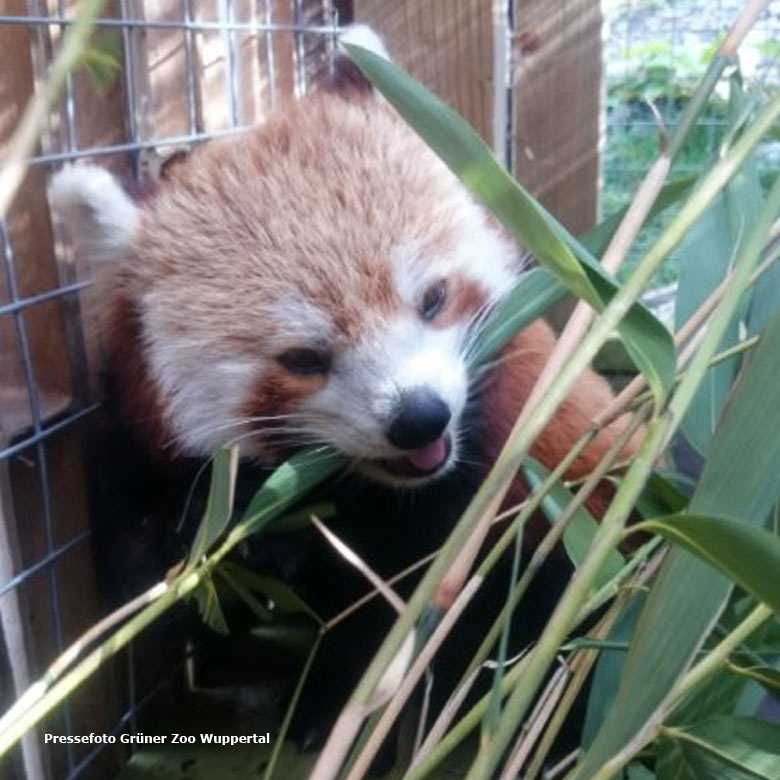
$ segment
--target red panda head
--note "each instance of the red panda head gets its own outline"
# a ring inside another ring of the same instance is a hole
[[[294,446],[327,443],[348,456],[374,478],[413,485],[445,472],[456,460],[468,390],[467,353],[479,317],[512,285],[519,271],[518,253],[438,158],[394,114],[384,102],[369,94],[349,101],[329,94],[312,94],[273,117],[254,133],[200,147],[175,168],[152,201],[137,207],[104,169],[81,166],[60,173],[53,184],[53,199],[74,233],[93,251],[119,259],[107,305],[112,359],[130,416],[154,421],[156,432],[183,454],[206,455],[217,445],[239,438],[243,454],[277,459]]]

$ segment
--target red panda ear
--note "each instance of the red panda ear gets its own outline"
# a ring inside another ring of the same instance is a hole
[[[114,176],[103,168],[91,165],[76,165],[58,172],[50,181],[49,193],[53,211],[61,221],[75,243],[85,248],[96,262],[120,260],[131,244],[138,225],[139,209]]]
[[[359,24],[353,24],[343,29],[339,36],[339,48],[333,61],[320,82],[320,90],[336,93],[346,96],[355,95],[368,95],[373,93],[373,86],[347,54],[342,45],[345,43],[360,46],[387,60],[391,59],[381,37],[369,25]]]

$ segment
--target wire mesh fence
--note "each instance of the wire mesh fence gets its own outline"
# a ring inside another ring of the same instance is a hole
[[[93,271],[86,258],[75,257],[52,227],[45,193],[46,178],[59,166],[78,160],[96,161],[108,167],[143,192],[170,151],[241,131],[255,124],[279,102],[305,93],[317,62],[332,52],[338,18],[330,0],[213,0],[113,0],[96,23],[95,46],[113,62],[104,73],[81,70],[68,78],[59,105],[52,111],[28,177],[0,231],[2,273],[0,277],[0,529],[0,618],[2,629],[0,664],[0,705],[3,709],[45,670],[47,663],[102,614],[90,542],[95,526],[112,518],[89,518],[86,438],[99,405],[96,375],[100,349],[91,296]],[[68,703],[0,765],[0,777],[49,778],[106,777],[113,773],[124,752],[119,736],[134,730],[137,712],[177,676],[184,661],[182,652],[164,672],[140,673],[132,648],[87,692]],[[71,24],[71,2],[0,3],[0,54],[6,87],[0,132],[5,138],[44,74],[64,30]],[[45,745],[45,732],[67,737],[94,731],[114,739],[93,744]]]
[[[42,674],[53,657],[103,613],[90,543],[96,525],[112,518],[91,517],[88,505],[89,439],[99,403],[100,340],[90,259],[76,256],[51,225],[45,189],[47,176],[60,165],[85,160],[105,165],[143,195],[171,152],[251,128],[275,107],[308,91],[317,66],[333,54],[338,21],[336,0],[109,0],[96,26],[95,49],[116,65],[73,73],[50,117],[28,178],[0,233],[0,622],[0,708],[5,709],[19,693]],[[557,3],[516,1],[502,4],[512,31],[513,72],[506,85],[507,110],[517,116],[512,152],[521,180],[537,180],[537,195],[551,188],[554,210],[573,228],[589,226],[595,213],[600,56],[597,32],[604,14],[607,24],[604,40],[605,144],[601,156],[601,210],[608,213],[630,195],[658,148],[658,118],[643,98],[650,97],[667,128],[673,127],[689,87],[701,73],[711,45],[733,19],[741,2],[680,0]],[[163,663],[139,662],[132,648],[82,693],[59,711],[0,765],[0,778],[53,779],[108,776],[124,756],[121,743],[42,745],[45,731],[67,736],[93,731],[116,737],[136,729],[136,715],[180,674],[184,653],[166,655]],[[494,106],[491,28],[485,4],[470,0],[436,17],[449,23],[446,34],[419,10],[427,4],[357,2],[354,7],[397,31],[400,62],[455,104],[487,138]],[[47,69],[74,6],[65,0],[0,0],[0,71],[12,74],[1,93],[0,140],[4,140]],[[777,86],[780,2],[774,1],[747,43],[743,72],[756,83]],[[717,105],[701,121],[695,149],[677,166],[677,173],[700,171],[717,149],[728,119]],[[777,168],[777,144],[764,146],[760,165]],[[461,49],[444,47],[468,27]],[[561,101],[571,113],[571,123],[561,121]],[[468,90],[459,82],[478,73]]]

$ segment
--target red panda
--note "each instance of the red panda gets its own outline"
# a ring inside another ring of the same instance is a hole
[[[458,463],[470,385],[467,364],[469,346],[484,315],[522,277],[522,253],[431,150],[369,89],[346,88],[339,93],[315,92],[271,116],[256,131],[196,148],[147,203],[135,205],[106,170],[90,166],[73,167],[55,176],[52,186],[53,202],[76,239],[94,255],[114,263],[104,319],[121,412],[150,447],[201,457],[226,441],[240,439],[242,455],[276,462],[295,445],[324,443],[347,455],[366,476],[401,487],[422,485],[452,470]],[[549,326],[539,320],[511,340],[482,397],[487,458],[495,456],[555,342]],[[552,468],[613,395],[606,382],[591,371],[583,376],[531,452]],[[618,422],[605,431],[571,469],[576,476],[593,466],[623,423]],[[508,499],[513,501],[525,490],[519,481]]]
[[[206,457],[220,444],[239,440],[242,455],[272,465],[302,446],[327,444],[344,454],[368,481],[360,486],[374,524],[359,524],[351,540],[359,549],[368,533],[375,534],[374,548],[393,562],[370,561],[385,576],[439,545],[466,502],[473,483],[459,477],[463,468],[480,478],[495,458],[555,343],[553,331],[540,319],[514,337],[488,374],[476,380],[468,372],[470,348],[487,314],[522,277],[525,255],[446,167],[342,57],[334,71],[333,89],[314,92],[276,112],[252,133],[203,145],[174,165],[154,196],[136,204],[105,169],[80,165],[60,172],[51,183],[53,205],[83,251],[106,264],[103,319],[119,414],[148,451],[170,455]],[[584,373],[530,452],[552,469],[613,397],[607,382],[591,371]],[[317,663],[325,668],[302,711],[324,706],[327,715],[315,732],[322,736],[356,677],[347,673],[341,689],[331,688],[358,646],[366,654],[382,631],[358,618],[353,633],[320,648]],[[340,609],[355,598],[354,583],[343,586],[310,561],[311,596],[318,610]],[[573,465],[569,476],[580,477],[592,468],[626,424],[621,419],[605,429]],[[415,487],[415,512],[399,512],[379,482],[402,495]],[[454,499],[449,519],[441,520],[441,498],[425,499],[437,483]],[[518,476],[505,501],[512,506],[526,495],[526,484]],[[599,516],[609,495],[607,486],[589,499],[589,508]],[[377,38],[358,27],[358,40],[383,53]],[[485,598],[499,604],[506,591],[502,583],[499,592]],[[301,740],[314,746],[320,738],[307,733]],[[491,611],[475,609],[483,622]]]

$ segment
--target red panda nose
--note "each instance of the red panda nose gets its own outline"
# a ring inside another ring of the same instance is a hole
[[[401,398],[397,414],[388,428],[386,435],[389,442],[400,449],[409,450],[416,449],[438,439],[443,433],[451,417],[451,412],[447,403],[431,390],[420,387],[404,392]]]

